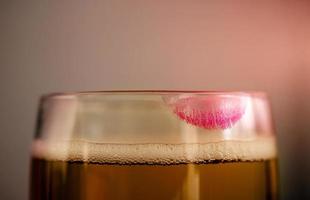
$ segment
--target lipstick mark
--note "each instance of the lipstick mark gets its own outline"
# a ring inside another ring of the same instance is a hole
[[[171,97],[165,98],[165,102],[172,108],[174,113],[182,120],[190,124],[197,126],[201,128],[210,129],[224,129],[231,128],[236,122],[240,120],[243,115],[245,111],[245,101],[241,97],[227,96],[213,96],[204,96],[182,97]]]

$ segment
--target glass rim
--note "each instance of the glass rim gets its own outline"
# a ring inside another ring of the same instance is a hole
[[[223,95],[244,96],[257,97],[266,97],[267,93],[263,91],[259,91],[245,90],[244,91],[238,90],[96,90],[92,91],[85,91],[63,92],[55,92],[44,94],[41,97],[42,100],[49,99],[67,98],[74,97],[92,95],[113,95],[111,94],[120,95],[131,95],[129,94],[136,95],[179,95],[183,94],[188,95]]]

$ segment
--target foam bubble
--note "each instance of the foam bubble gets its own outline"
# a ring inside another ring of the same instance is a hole
[[[276,157],[276,147],[274,138],[269,137],[265,137],[250,141],[222,141],[210,143],[198,144],[200,143],[176,144],[114,144],[96,143],[80,140],[74,140],[63,142],[46,142],[39,140],[34,141],[32,151],[33,157],[50,160],[71,161],[78,161],[99,163],[120,164],[169,164],[192,163],[202,163],[211,162],[216,160],[227,161],[241,160],[242,161],[253,161],[258,160],[271,159]]]

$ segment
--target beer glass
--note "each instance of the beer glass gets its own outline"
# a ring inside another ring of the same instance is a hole
[[[91,200],[95,199],[110,200],[220,200],[226,199],[251,200],[277,200],[277,163],[276,140],[268,100],[265,94],[260,92],[210,92],[188,91],[107,91],[105,92],[87,92],[67,94],[53,94],[42,97],[40,105],[36,132],[32,147],[31,192],[31,199],[38,200]]]

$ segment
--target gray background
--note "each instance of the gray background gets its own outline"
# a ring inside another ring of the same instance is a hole
[[[310,159],[308,153],[310,149],[310,108],[309,104],[310,94],[310,21],[310,4],[306,1],[150,1],[124,0],[78,1],[16,0],[10,1],[0,0],[0,125],[1,129],[0,152],[0,199],[28,199],[29,167],[29,150],[34,131],[35,121],[39,96],[43,93],[62,91],[120,89],[187,89],[207,90],[211,89],[230,90],[263,90],[268,92],[271,97],[279,141],[280,159],[281,189],[283,199],[310,199]]]

